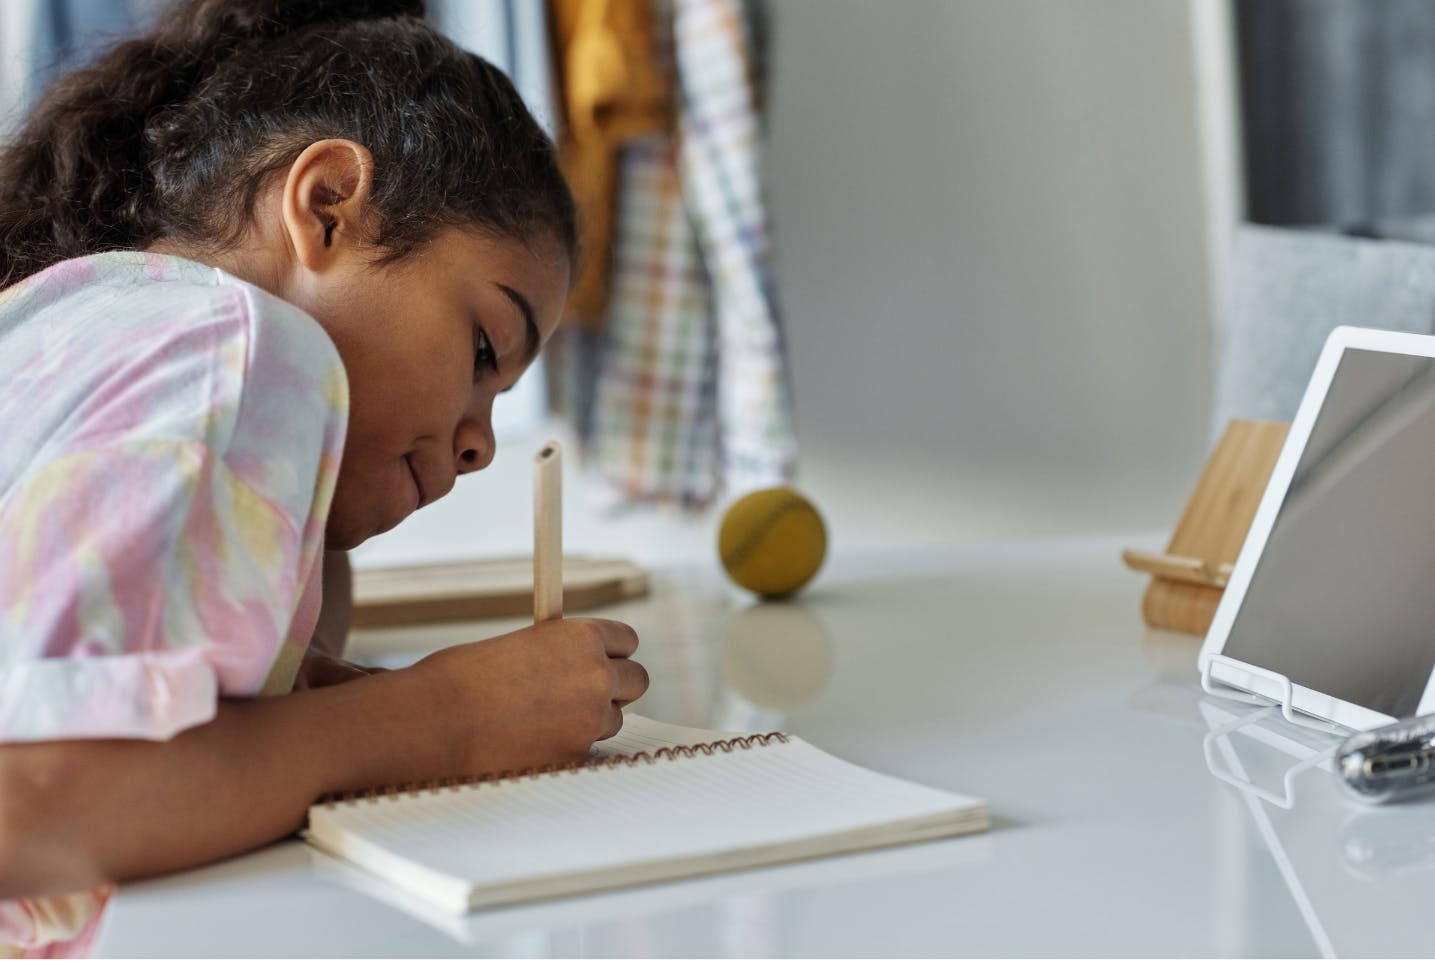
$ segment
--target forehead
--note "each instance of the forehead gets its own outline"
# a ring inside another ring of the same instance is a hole
[[[407,260],[425,275],[424,282],[467,296],[486,297],[508,291],[517,294],[531,306],[535,321],[545,340],[557,324],[568,289],[570,266],[566,251],[557,240],[546,238],[528,241],[463,227],[446,227]]]

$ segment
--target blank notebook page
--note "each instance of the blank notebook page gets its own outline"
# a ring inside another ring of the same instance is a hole
[[[986,827],[985,806],[978,800],[908,783],[843,762],[794,737],[725,753],[580,769],[511,780],[316,807],[310,818],[328,820],[321,846],[379,869],[379,862],[407,861],[425,875],[461,879],[476,887],[519,884],[556,876],[615,871],[641,862],[702,861],[720,869],[733,853],[866,829],[923,829],[929,822],[971,818],[970,830]],[[630,716],[624,739],[599,750],[626,754],[667,745],[711,741],[715,732],[673,728]],[[343,845],[333,842],[334,828],[345,835]]]

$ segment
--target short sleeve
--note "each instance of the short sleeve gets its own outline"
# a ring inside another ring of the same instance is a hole
[[[163,739],[213,718],[218,697],[257,695],[288,634],[314,552],[303,548],[306,517],[293,517],[236,476],[211,449],[196,441],[146,439],[117,442],[73,453],[32,469],[0,505],[0,742],[99,737]]]

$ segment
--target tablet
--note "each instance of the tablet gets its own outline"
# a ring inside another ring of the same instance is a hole
[[[1435,710],[1432,672],[1435,668],[1435,336],[1341,327],[1331,333],[1319,358],[1200,653],[1199,665],[1216,682],[1279,701],[1288,699],[1293,709],[1358,731]]]

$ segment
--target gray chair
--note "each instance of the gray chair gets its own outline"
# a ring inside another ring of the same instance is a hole
[[[1335,326],[1347,325],[1426,333],[1435,332],[1435,247],[1393,240],[1360,238],[1316,231],[1244,225],[1235,236],[1227,307],[1216,331],[1216,371],[1212,410],[1212,438],[1217,438],[1229,419],[1242,418],[1287,421],[1292,420],[1326,337]]]

